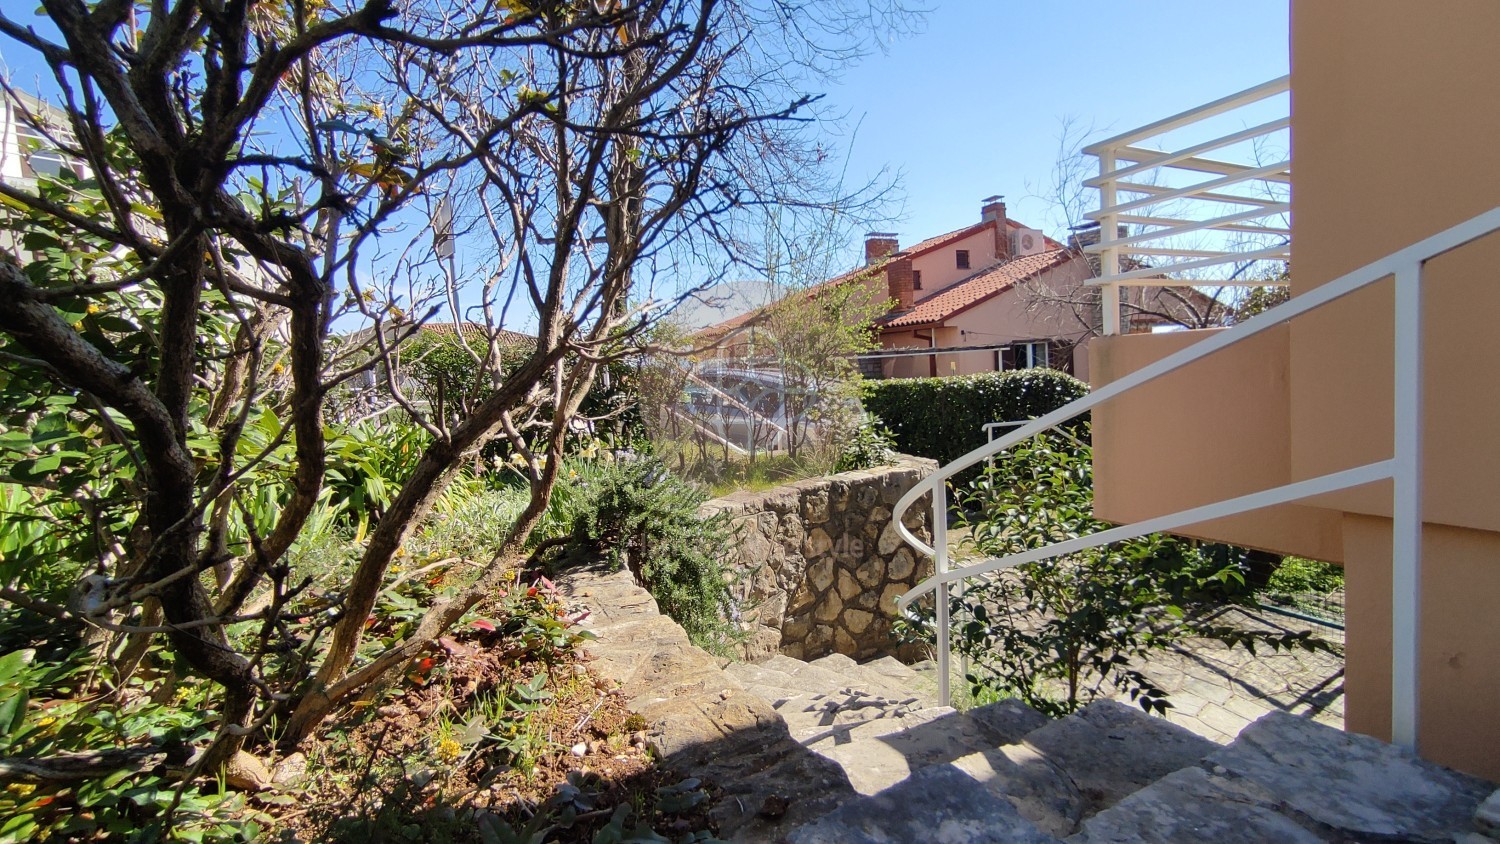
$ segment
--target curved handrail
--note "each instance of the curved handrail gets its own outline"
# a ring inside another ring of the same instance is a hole
[[[937,571],[898,599],[898,609],[905,612],[917,597],[939,589],[940,695],[947,704],[947,586],[966,577],[1091,548],[1122,540],[1391,478],[1396,480],[1394,540],[1402,554],[1394,554],[1406,593],[1398,589],[1392,603],[1398,629],[1410,628],[1410,640],[1393,647],[1393,737],[1400,743],[1415,746],[1415,648],[1418,577],[1415,570],[1420,554],[1420,287],[1422,267],[1428,261],[1500,229],[1499,206],[1348,273],[1254,317],[1175,352],[969,452],[918,482],[897,501],[892,518],[898,534],[911,547],[934,558]],[[958,473],[1126,392],[1393,275],[1396,280],[1396,437],[1394,458],[1117,528],[949,571],[943,541],[946,531],[946,482]],[[904,524],[904,515],[919,498],[932,495],[934,546],[922,542]]]

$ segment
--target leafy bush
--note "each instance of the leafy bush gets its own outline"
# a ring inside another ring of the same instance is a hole
[[[695,644],[723,654],[738,631],[733,625],[730,583],[718,556],[732,542],[726,516],[704,519],[697,513],[705,494],[670,473],[658,460],[648,458],[628,461],[600,462],[586,466],[555,501],[559,510],[551,517],[568,526],[566,559],[605,559],[628,568],[657,601],[663,612],[683,626]]]
[[[191,743],[213,733],[202,684],[183,686],[169,704],[158,703],[145,693],[122,696],[78,694],[96,668],[92,654],[82,650],[61,656],[26,649],[0,654],[0,756],[25,759],[41,768],[55,755],[87,749],[92,755],[74,758],[110,760],[103,776],[73,780],[20,775],[0,792],[0,841],[56,840],[209,841],[251,841],[259,838],[266,815],[250,808],[244,795],[197,782],[184,784],[168,776],[169,769],[187,767]]]
[[[1283,559],[1269,578],[1266,587],[1267,592],[1288,595],[1300,593],[1331,593],[1344,590],[1344,573],[1341,567],[1300,557],[1288,556]]]
[[[843,444],[835,462],[834,471],[841,472],[872,468],[892,464],[896,456],[894,440],[879,418],[871,414],[867,415]]]
[[[981,426],[989,422],[1023,420],[1040,416],[1087,394],[1088,385],[1064,373],[1047,369],[1029,369],[958,377],[884,380],[866,383],[863,390],[863,406],[886,423],[899,451],[947,463],[987,441]]]
[[[1012,694],[1040,712],[1056,716],[1068,714],[1098,696],[1125,691],[1147,711],[1163,712],[1170,706],[1165,693],[1135,667],[1152,652],[1191,636],[1209,637],[1254,651],[1255,647],[1323,649],[1328,645],[1305,634],[1273,634],[1215,625],[1196,609],[1243,593],[1243,570],[1232,554],[1159,533],[1017,567],[978,581],[952,599],[957,648],[971,659],[974,669],[967,678],[977,700]],[[966,491],[961,521],[977,550],[987,556],[1007,556],[1099,532],[1110,527],[1092,517],[1092,454],[1087,444],[1057,435],[1045,435],[1023,442],[995,462]]]

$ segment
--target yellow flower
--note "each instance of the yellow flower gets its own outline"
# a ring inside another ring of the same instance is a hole
[[[451,762],[457,759],[462,753],[462,747],[450,737],[444,737],[439,741],[437,749],[437,755],[440,760],[446,762]]]

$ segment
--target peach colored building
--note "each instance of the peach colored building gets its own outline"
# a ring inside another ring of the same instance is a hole
[[[1500,174],[1494,155],[1500,135],[1500,4],[1489,0],[1291,0],[1291,98],[1293,299],[1378,259],[1500,205]],[[1095,408],[1096,513],[1105,519],[1126,524],[1390,458],[1395,413],[1394,281],[1386,279]],[[1500,780],[1500,346],[1489,335],[1500,306],[1500,235],[1490,235],[1428,262],[1422,279],[1423,479],[1417,666],[1417,746],[1421,755],[1461,770]],[[1391,735],[1393,640],[1392,486],[1389,480],[1188,528],[1189,534],[1344,564],[1347,581],[1346,729],[1384,737]],[[1201,338],[1205,332],[1099,337],[1090,346],[1092,382],[1105,385]]]

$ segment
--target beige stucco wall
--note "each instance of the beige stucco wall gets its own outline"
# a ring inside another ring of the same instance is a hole
[[[1093,415],[1093,441],[1095,445],[1095,513],[1099,518],[1125,524],[1286,484],[1290,473],[1289,392],[1289,329],[1274,329],[1095,408]],[[1187,535],[1331,561],[1342,560],[1338,513],[1310,507],[1290,505],[1199,525],[1183,531]],[[1090,344],[1092,385],[1100,387],[1216,332],[1207,330],[1095,338]]]
[[[1500,138],[1500,100],[1492,90],[1500,75],[1500,4],[1487,0],[1451,0],[1438,15],[1417,0],[1292,0],[1294,296],[1500,204],[1500,168],[1493,166],[1495,138]],[[1295,481],[1387,458],[1392,440],[1392,284],[1387,281],[1270,333],[1095,414],[1098,513],[1111,521],[1135,519],[1281,482]],[[1500,349],[1486,325],[1500,309],[1500,238],[1492,237],[1430,262],[1425,277],[1425,526],[1423,562],[1421,752],[1436,761],[1500,780],[1500,614],[1493,603],[1500,592]],[[1311,501],[1306,507],[1244,518],[1238,525],[1197,526],[1197,534],[1345,562],[1348,589],[1347,728],[1387,736],[1390,700],[1390,484],[1379,484]],[[1093,383],[1103,383],[1164,354],[1176,339],[1124,336],[1095,342],[1092,351]],[[1252,442],[1259,460],[1237,446]]]
[[[1421,704],[1419,722],[1422,755],[1454,767],[1500,782],[1500,660],[1495,657],[1500,638],[1500,613],[1495,610],[1495,599],[1500,593],[1500,533],[1429,524],[1424,531],[1424,559],[1430,562],[1423,573],[1421,613],[1426,620],[1420,645]],[[1346,730],[1389,738],[1390,676],[1391,521],[1380,517],[1348,515],[1343,524],[1347,581]]]
[[[1500,99],[1493,88],[1500,75],[1500,5],[1489,0],[1448,0],[1440,11],[1414,0],[1297,0],[1292,7],[1295,294],[1500,204],[1500,169],[1494,166],[1495,139],[1500,136]],[[1500,239],[1492,237],[1429,263],[1424,281],[1426,472],[1423,602],[1422,752],[1434,760],[1500,779],[1500,653],[1500,495],[1500,350],[1486,324],[1500,309]],[[1391,286],[1388,282],[1294,325],[1291,391],[1292,471],[1301,478],[1381,458],[1391,454]],[[1352,512],[1344,527],[1350,611],[1347,678],[1349,729],[1384,735],[1389,720],[1389,522],[1367,514],[1389,514],[1389,487],[1346,496],[1333,503]]]
[[[1452,0],[1437,14],[1413,0],[1325,0],[1293,4],[1293,47],[1296,270],[1292,273],[1294,292],[1302,292],[1500,204],[1500,167],[1494,167],[1496,138],[1500,138],[1500,50],[1500,5],[1488,0]],[[1492,237],[1429,263],[1425,280],[1428,397],[1427,516],[1431,521],[1500,531],[1500,412],[1500,391],[1494,388],[1494,373],[1500,372],[1500,346],[1490,339],[1487,324],[1500,310],[1500,238]],[[1293,467],[1303,477],[1387,457],[1391,448],[1391,283],[1386,283],[1298,322],[1292,339],[1299,365],[1292,376]],[[1357,512],[1389,514],[1388,498],[1366,493],[1343,502]]]
[[[922,273],[922,289],[916,293],[918,299],[949,286],[994,263],[995,244],[993,230],[985,229],[977,233],[939,249],[913,259],[913,270]],[[957,250],[968,250],[970,254],[970,269],[958,269],[956,265],[956,254]]]

